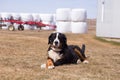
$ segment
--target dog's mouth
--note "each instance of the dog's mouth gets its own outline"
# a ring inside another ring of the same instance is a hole
[[[51,48],[55,51],[61,51],[61,47],[59,46],[51,45]]]
[[[57,45],[51,45],[51,47],[56,48],[56,49],[60,47]]]

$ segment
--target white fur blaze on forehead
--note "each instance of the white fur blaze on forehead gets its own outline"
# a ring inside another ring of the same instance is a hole
[[[56,33],[56,37],[54,41],[54,42],[57,41],[59,42],[58,35],[59,37],[59,33]]]
[[[55,45],[55,42],[59,42],[58,43],[57,47],[58,46],[60,45],[59,37],[58,39],[59,33],[56,33],[56,37],[53,42],[53,45]]]
[[[59,34],[58,32],[56,38],[58,39]]]

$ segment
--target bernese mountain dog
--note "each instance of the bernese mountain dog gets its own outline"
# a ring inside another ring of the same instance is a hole
[[[48,49],[48,56],[47,61],[46,63],[41,65],[41,68],[45,68],[52,69],[56,67],[54,66],[57,66],[65,64],[70,64],[74,63],[72,64],[77,64],[78,60],[79,60],[84,63],[88,63],[87,58],[85,55],[85,45],[83,44],[81,49],[79,46],[75,45],[67,45],[67,39],[65,35],[65,34],[57,32],[53,32],[55,33],[51,33],[48,39],[49,48]]]

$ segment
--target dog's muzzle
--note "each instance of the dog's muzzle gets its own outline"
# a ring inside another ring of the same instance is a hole
[[[58,41],[56,41],[54,42],[55,46],[58,46]]]
[[[54,47],[59,47],[60,45],[59,41],[54,41],[53,44]]]

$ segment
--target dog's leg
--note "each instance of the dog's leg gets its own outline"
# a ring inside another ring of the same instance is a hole
[[[58,60],[53,64],[56,66],[63,65],[65,60],[65,58],[64,60],[63,58]]]
[[[52,59],[49,58],[47,59],[46,68],[50,69],[54,69],[55,67]]]
[[[50,69],[54,69],[55,67],[52,59],[48,58],[46,63],[41,65],[41,69],[45,69],[43,68]]]
[[[79,56],[80,60],[84,63],[89,63],[87,60],[87,59],[85,55],[85,45],[82,45],[82,49],[81,49],[77,46],[75,46],[74,50],[77,55]]]

